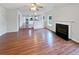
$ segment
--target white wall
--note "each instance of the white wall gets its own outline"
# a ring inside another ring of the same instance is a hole
[[[18,13],[18,17],[20,14],[20,19],[18,19],[20,23],[19,26],[20,24],[19,28],[20,27],[24,24],[22,23],[25,23],[25,18],[19,10]]]
[[[39,29],[44,28],[44,24],[43,17],[41,14],[39,17],[38,15],[38,21],[34,21],[34,29]]]
[[[6,33],[7,31],[7,24],[6,13],[6,9],[0,6],[0,36]]]
[[[17,9],[6,9],[0,6],[0,36],[8,32],[14,32],[18,31],[18,24],[17,13]]]
[[[17,10],[15,9],[8,9],[7,12],[7,26],[8,24],[7,28],[7,32],[14,32],[18,31],[18,27],[17,14]]]
[[[55,21],[54,18],[53,13],[54,15],[53,11],[54,13],[54,10],[50,10],[52,11],[49,11],[42,15],[46,16],[45,17],[44,22],[44,26],[49,29],[53,31],[55,31],[54,24],[55,26],[54,21]],[[52,26],[50,26],[48,25],[48,21],[49,17],[47,17],[51,15],[52,17]]]
[[[53,31],[55,31],[55,22],[60,21],[64,21],[64,22],[68,21],[72,21],[72,29],[71,27],[72,33],[72,38],[71,39],[77,42],[79,42],[79,27],[78,29],[79,21],[79,6],[78,5],[76,6],[77,5],[73,6],[75,5],[70,6],[66,5],[68,6],[59,6],[53,7],[55,8],[51,11],[46,13],[46,17],[48,15],[52,15],[52,19],[53,17],[52,21],[54,21],[51,23],[53,23],[51,27],[47,25],[47,24],[46,22],[46,27],[52,30]],[[47,20],[47,19],[46,18],[46,20]]]

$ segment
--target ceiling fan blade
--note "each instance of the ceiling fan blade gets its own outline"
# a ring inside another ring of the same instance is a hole
[[[39,8],[43,8],[43,6],[38,6]]]
[[[41,6],[35,3],[33,3],[32,6],[33,7],[43,8],[43,6]]]
[[[39,11],[38,7],[37,10],[38,11]]]

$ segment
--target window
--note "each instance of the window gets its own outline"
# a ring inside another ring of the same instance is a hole
[[[48,21],[48,25],[51,26],[52,26],[52,16],[49,16]]]

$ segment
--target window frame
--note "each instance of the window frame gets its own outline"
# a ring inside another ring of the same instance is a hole
[[[51,24],[52,20],[52,16],[50,14],[48,17],[48,25],[51,26],[52,26],[52,22]]]

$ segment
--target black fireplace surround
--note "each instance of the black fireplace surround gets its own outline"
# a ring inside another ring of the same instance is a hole
[[[68,38],[69,35],[68,33],[69,31],[68,30],[69,26],[64,24],[60,24],[56,23],[56,34],[61,37],[65,39],[65,40],[69,40],[69,36]]]

